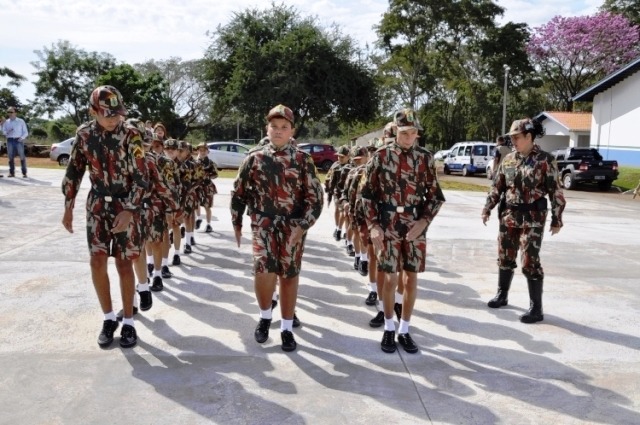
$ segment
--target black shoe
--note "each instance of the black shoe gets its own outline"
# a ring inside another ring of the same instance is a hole
[[[162,278],[165,279],[173,277],[173,273],[169,270],[168,266],[162,266],[161,273]]]
[[[359,270],[360,258],[361,257],[355,257],[353,266],[354,270]]]
[[[398,334],[398,342],[403,348],[406,352],[411,353],[416,353],[418,352],[418,348],[417,346],[412,339],[409,333],[404,333],[406,334]]]
[[[187,244],[185,244],[184,251],[185,254],[189,254],[193,252],[192,251],[191,245]]]
[[[384,331],[383,338],[381,344],[381,350],[387,353],[392,353],[396,351],[397,347],[395,341],[395,331]]]
[[[134,347],[137,343],[137,334],[134,326],[128,325],[123,325],[121,332],[120,345],[123,348],[129,348]]]
[[[373,306],[377,304],[377,292],[373,291],[371,291],[365,301],[365,304],[371,306]]]
[[[192,236],[190,239],[190,244],[193,246],[197,245],[196,244],[194,237]]]
[[[347,252],[348,256],[353,257],[355,257],[355,252],[354,248],[352,244],[351,244],[347,246]]]
[[[213,230],[211,226],[212,225],[207,224],[205,231],[205,233],[209,233],[213,232]]]
[[[265,319],[261,318],[255,330],[254,334],[255,340],[259,343],[264,343],[268,338],[269,334],[269,330],[271,323],[271,319]]]
[[[293,321],[292,326],[293,328],[297,328],[300,327],[301,323],[296,314],[294,313]]]
[[[368,261],[360,261],[358,270],[359,274],[363,276],[367,276],[369,272],[368,265]]]
[[[8,177],[13,178],[15,177],[15,174],[11,173],[8,175]]]
[[[341,239],[341,230],[336,230],[334,233],[334,237],[336,241],[340,241]]]
[[[297,345],[292,332],[286,330],[281,332],[282,345],[281,346],[282,350],[286,352],[290,352],[295,350],[297,346]]]
[[[401,319],[402,313],[402,304],[398,303],[395,303],[394,306],[394,311],[396,314],[398,321],[402,320]]]
[[[102,329],[99,335],[98,340],[98,345],[103,348],[108,347],[113,341],[114,337],[114,333],[120,324],[116,321],[110,320],[104,320]]]
[[[199,229],[202,222],[202,219],[198,218],[195,223],[195,228],[198,229]]]
[[[184,238],[186,233],[186,231],[185,227],[180,227],[180,233],[182,238]]]
[[[147,270],[149,275],[151,275],[153,273],[154,269],[154,264],[149,264],[151,263],[147,264]]]
[[[385,320],[384,313],[383,311],[379,311],[375,317],[369,321],[369,326],[375,328],[382,327],[380,326],[384,325]]]
[[[150,289],[152,290],[150,291],[158,292],[163,290],[163,282],[161,277],[160,276],[156,276],[153,278],[153,282]]]
[[[123,310],[121,309],[116,315],[117,321],[122,321],[124,316]],[[139,314],[138,313],[138,307],[134,306],[133,309],[133,315]]]
[[[171,232],[173,231],[169,232],[169,238],[170,244],[173,244],[173,232]]]
[[[23,178],[27,178],[27,174],[23,174]]]
[[[150,291],[139,291],[138,293],[140,297],[140,310],[144,311],[148,311],[152,306],[153,302],[152,295]]]
[[[173,258],[172,265],[177,266],[179,266],[181,263],[180,256],[178,254],[174,254]]]
[[[335,230],[334,231],[332,235],[333,238],[337,241],[338,239],[337,234],[338,236],[338,231],[337,229]]]
[[[271,310],[272,310],[278,305],[278,301],[276,300],[272,300],[271,306]]]

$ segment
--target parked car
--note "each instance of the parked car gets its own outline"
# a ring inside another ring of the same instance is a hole
[[[327,144],[309,143],[300,143],[298,148],[312,155],[314,163],[316,167],[326,172],[330,169],[331,166],[338,158],[336,149],[331,145]]]
[[[60,166],[66,166],[68,163],[70,157],[71,149],[76,138],[70,138],[58,143],[52,144],[49,156],[52,161],[57,161]]]
[[[244,160],[250,149],[248,146],[235,142],[209,142],[207,144],[209,148],[208,158],[214,163],[218,169],[222,169],[226,168],[233,169],[238,169]]]
[[[618,178],[618,163],[614,160],[604,160],[596,148],[565,148],[552,151],[557,163],[560,176],[560,180],[564,188],[569,190],[577,188],[578,183],[596,183],[603,190],[608,190],[612,187],[612,182]]]
[[[434,155],[434,159],[437,160],[444,160],[444,159],[448,154],[451,151],[449,150],[438,150]]]
[[[452,146],[449,153],[444,160],[444,174],[450,174],[453,172],[461,172],[463,176],[469,176],[475,173],[482,173],[486,172],[486,167],[493,159],[496,144],[491,142],[475,141],[457,142]]]

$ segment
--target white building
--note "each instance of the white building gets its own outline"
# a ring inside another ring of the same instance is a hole
[[[591,113],[583,113],[546,111],[539,114],[534,118],[542,123],[545,129],[545,136],[536,139],[536,143],[544,150],[548,152],[558,149],[569,147],[590,147]]]
[[[603,158],[609,160],[617,160],[620,165],[640,166],[640,138],[637,133],[640,126],[640,58],[612,74],[574,97],[574,101],[593,101],[591,128],[590,146],[598,149]]]

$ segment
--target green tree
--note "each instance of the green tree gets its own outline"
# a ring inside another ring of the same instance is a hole
[[[218,121],[223,115],[230,115],[256,128],[263,125],[265,113],[276,104],[282,103],[294,109],[299,131],[307,120],[334,117],[345,122],[367,121],[375,117],[377,110],[377,89],[371,72],[364,63],[356,59],[358,52],[352,39],[341,35],[336,27],[329,30],[320,28],[314,19],[301,17],[293,8],[273,5],[267,11],[249,10],[234,15],[229,24],[219,27],[212,35],[212,42],[205,55],[205,74],[207,89],[211,96],[213,121]]]
[[[18,98],[10,87],[19,87],[26,79],[25,77],[6,67],[0,67],[0,78],[8,78],[7,87],[0,87],[0,111],[5,111],[8,107],[13,106],[20,109],[22,105]]]
[[[79,125],[88,119],[88,103],[91,92],[95,87],[97,78],[116,65],[115,58],[107,53],[87,52],[72,45],[67,41],[58,41],[58,42],[35,52],[39,60],[32,63],[36,70],[37,79],[35,83],[35,104],[38,112],[47,114],[51,117],[55,112],[64,112],[72,118],[75,124]]]
[[[96,85],[111,85],[119,89],[122,95],[130,117],[144,119],[151,119],[155,121],[163,121],[170,135],[174,137],[184,137],[185,129],[174,112],[174,103],[168,95],[168,84],[158,72],[152,72],[145,76],[126,63],[116,66],[97,78]]]
[[[616,14],[620,14],[624,16],[632,23],[638,25],[640,24],[640,0],[605,0],[603,5],[599,8],[602,11],[610,12]]]

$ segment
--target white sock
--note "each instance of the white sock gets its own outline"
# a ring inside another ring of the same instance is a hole
[[[276,292],[275,290],[272,297],[272,301],[273,300],[277,301],[279,298],[277,290]]]
[[[138,292],[150,291],[149,290],[149,284],[147,283],[139,283],[137,288]]]
[[[377,292],[377,283],[375,282],[370,282],[369,287],[370,287],[370,291],[375,292]]]
[[[364,252],[360,254],[361,260],[362,261],[367,261],[368,263],[368,256],[366,252]]]
[[[403,319],[401,319],[398,331],[399,334],[404,334],[408,333],[410,324],[410,322]]]
[[[112,310],[111,312],[104,314],[104,320],[110,320],[117,321],[117,319],[115,314]]]
[[[162,275],[161,276],[161,271],[159,270],[154,270],[153,275],[153,277],[161,277]]]
[[[353,244],[351,240],[347,240],[347,245],[352,245]]]
[[[357,253],[355,254],[355,258],[361,258],[361,254]]]
[[[395,303],[400,304],[404,303],[403,302],[403,294],[396,292],[395,295]]]
[[[288,331],[292,332],[293,319],[289,320],[283,319],[281,321],[281,331]]]
[[[260,310],[260,318],[263,319],[267,319],[271,320],[272,318],[272,311],[270,308],[266,310]]]
[[[167,266],[168,266],[168,256],[167,258],[163,258],[162,261],[162,267]]]
[[[123,326],[125,325],[129,325],[133,327],[135,327],[135,325],[133,317],[131,318],[123,318],[122,322]]]
[[[153,259],[153,255],[148,255],[147,254],[146,259],[147,264],[152,264],[154,263]]]
[[[336,231],[341,231],[341,228],[337,227],[336,226]]]
[[[384,313],[384,304],[382,300],[380,298],[379,303],[380,311],[383,311]]]
[[[181,253],[182,255],[182,249],[180,248],[176,248],[174,254],[180,255]]]
[[[384,330],[387,331],[395,331],[395,324],[393,318],[389,319],[388,320],[385,316],[385,321]]]

